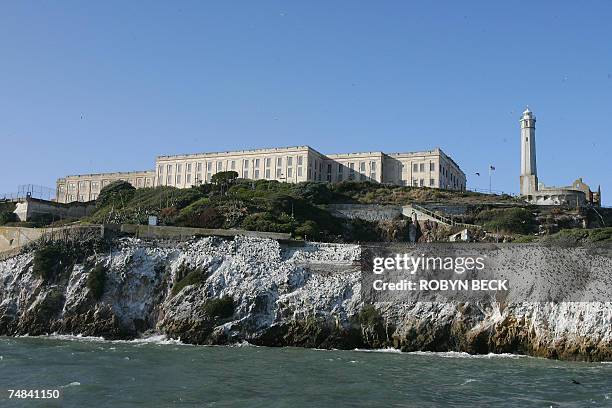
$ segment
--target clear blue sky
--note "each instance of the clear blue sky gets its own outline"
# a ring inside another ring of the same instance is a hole
[[[33,183],[54,187],[56,178],[66,174],[153,169],[155,155],[308,144],[324,153],[380,150],[388,152],[421,150],[439,146],[458,162],[468,177],[468,188],[488,188],[487,165],[494,164],[493,189],[518,192],[520,155],[518,118],[527,103],[537,116],[538,171],[541,180],[550,185],[566,185],[581,175],[594,188],[601,184],[605,204],[612,206],[612,1],[572,2],[568,1],[442,2],[391,1],[369,2],[342,1],[144,2],[107,1],[13,2],[0,4],[0,131],[2,174],[0,192],[14,192],[18,184]]]

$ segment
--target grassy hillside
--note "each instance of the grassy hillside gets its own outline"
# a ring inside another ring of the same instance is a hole
[[[298,237],[336,242],[341,241],[366,241],[405,240],[407,236],[407,221],[399,221],[391,225],[358,220],[347,220],[334,217],[324,208],[325,204],[337,202],[361,202],[346,193],[359,196],[361,191],[319,183],[307,183],[293,184],[262,180],[255,181],[236,180],[229,183],[215,185],[209,184],[187,189],[178,189],[170,187],[135,189],[125,182],[117,182],[105,187],[98,198],[96,211],[83,221],[93,223],[127,223],[146,224],[149,215],[156,215],[162,225],[168,225],[207,228],[236,228],[259,231],[289,232]]]

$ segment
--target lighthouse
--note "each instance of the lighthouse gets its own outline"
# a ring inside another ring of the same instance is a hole
[[[538,190],[538,185],[536,161],[535,128],[536,118],[527,106],[520,119],[521,137],[521,164],[520,187],[520,195],[527,196],[533,194]]]

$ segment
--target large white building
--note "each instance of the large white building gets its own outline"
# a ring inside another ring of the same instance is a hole
[[[439,188],[463,191],[466,187],[466,178],[464,173],[454,161],[439,148],[421,152],[398,153],[368,152],[325,155],[308,146],[288,147],[165,156],[156,157],[155,171],[91,174],[69,176],[59,179],[57,183],[57,199],[61,202],[84,201],[94,200],[102,187],[112,181],[120,179],[128,181],[137,188],[157,186],[171,186],[179,188],[187,188],[210,182],[215,173],[235,170],[240,178],[257,180],[261,179],[295,183],[308,181],[327,182],[339,182],[347,180],[360,181],[369,181],[407,186]]]

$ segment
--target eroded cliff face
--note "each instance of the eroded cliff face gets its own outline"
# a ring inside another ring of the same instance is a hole
[[[408,351],[463,351],[473,353],[519,353],[552,358],[584,360],[612,360],[612,302],[553,303],[441,302],[379,303],[373,308],[364,305],[361,295],[360,249],[358,245],[316,244],[285,248],[273,240],[239,237],[232,241],[215,238],[204,238],[169,246],[128,239],[118,240],[111,252],[93,255],[82,262],[70,266],[61,277],[49,284],[33,274],[33,253],[26,253],[0,263],[0,335],[39,335],[49,333],[76,334],[109,338],[131,338],[153,332],[197,344],[226,344],[247,341],[256,345],[331,348],[374,348],[393,347]],[[86,283],[94,265],[105,265],[106,280],[102,297],[97,300]],[[219,311],[210,306],[218,299],[231,299],[232,308]],[[182,289],[171,290],[179,282]]]

